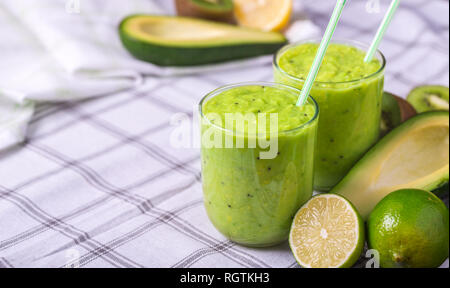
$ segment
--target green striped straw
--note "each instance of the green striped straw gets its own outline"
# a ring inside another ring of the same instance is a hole
[[[371,62],[385,34],[387,29],[391,22],[400,3],[400,0],[393,0],[389,8],[381,25],[378,30],[376,35],[368,51],[364,60],[365,64]]]
[[[300,95],[297,102],[297,106],[301,106],[305,104],[311,90],[314,82],[319,72],[319,70],[326,52],[336,28],[347,0],[338,0],[335,8],[332,15],[329,23],[322,40],[317,53],[310,71],[308,75]]]

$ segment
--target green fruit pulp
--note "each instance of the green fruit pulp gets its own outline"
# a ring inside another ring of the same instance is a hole
[[[180,17],[145,15],[133,15],[124,19],[120,25],[119,30],[120,37],[124,46],[132,55],[141,60],[153,63],[160,66],[191,66],[217,63],[270,54],[274,53],[286,43],[286,39],[282,34],[273,32],[264,32],[257,30],[237,27],[232,25],[185,17]]]
[[[442,187],[449,181],[448,158],[448,129],[449,113],[442,111],[424,113],[413,117],[396,128],[377,143],[351,170],[345,177],[331,192],[344,196],[354,204],[365,220],[377,203],[394,190],[412,188],[433,191]]]
[[[418,87],[411,91],[407,98],[408,102],[410,102],[417,111],[419,113],[431,111],[449,111],[449,88],[447,87],[435,85],[427,85]]]

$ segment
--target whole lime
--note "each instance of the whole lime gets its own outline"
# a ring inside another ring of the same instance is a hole
[[[370,215],[367,224],[368,242],[369,248],[377,250],[380,255],[380,266],[384,268],[429,268],[438,267],[449,257],[449,210],[441,200],[432,193],[421,190],[408,189],[394,192],[385,197],[374,209]]]

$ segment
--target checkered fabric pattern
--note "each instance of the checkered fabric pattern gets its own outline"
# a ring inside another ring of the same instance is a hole
[[[148,78],[139,88],[91,100],[39,105],[29,128],[26,143],[0,153],[0,267],[281,267],[298,267],[287,244],[265,249],[246,248],[230,242],[217,232],[209,221],[203,206],[200,167],[200,155],[197,149],[175,149],[168,143],[174,127],[170,125],[173,115],[181,112],[193,118],[193,108],[206,93],[225,84],[247,81],[272,81],[272,65],[262,65],[257,67],[184,77]],[[381,48],[388,60],[386,75],[386,90],[405,96],[414,86],[427,83],[448,85],[449,73],[448,40],[449,34],[448,1],[438,0],[404,0]],[[369,43],[383,15],[366,13],[366,1],[350,1],[335,36]],[[303,1],[310,18],[323,29],[326,25],[335,1]],[[154,1],[172,14],[173,6],[167,0]],[[381,1],[381,12],[391,1]],[[364,257],[356,266],[364,267]]]

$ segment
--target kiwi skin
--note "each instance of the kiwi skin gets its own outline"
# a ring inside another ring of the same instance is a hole
[[[441,110],[448,111],[449,93],[449,88],[444,86],[436,85],[425,85],[414,88],[409,94],[407,98],[408,102],[420,113],[432,111],[437,111]]]
[[[195,4],[192,0],[176,0],[175,3],[177,14],[179,16],[198,18],[215,21],[228,23],[231,24],[236,24],[236,21],[234,15],[233,9],[221,11],[214,11],[210,9],[206,9],[200,6]]]
[[[405,100],[404,99],[397,96],[395,96],[395,100],[396,99],[398,103],[400,108],[401,114],[402,123],[417,115],[417,112],[413,106]]]
[[[383,96],[382,118],[381,125],[381,138],[387,134],[392,130],[404,122],[413,117],[418,114],[417,113],[413,106],[406,101],[400,97],[386,91]]]

